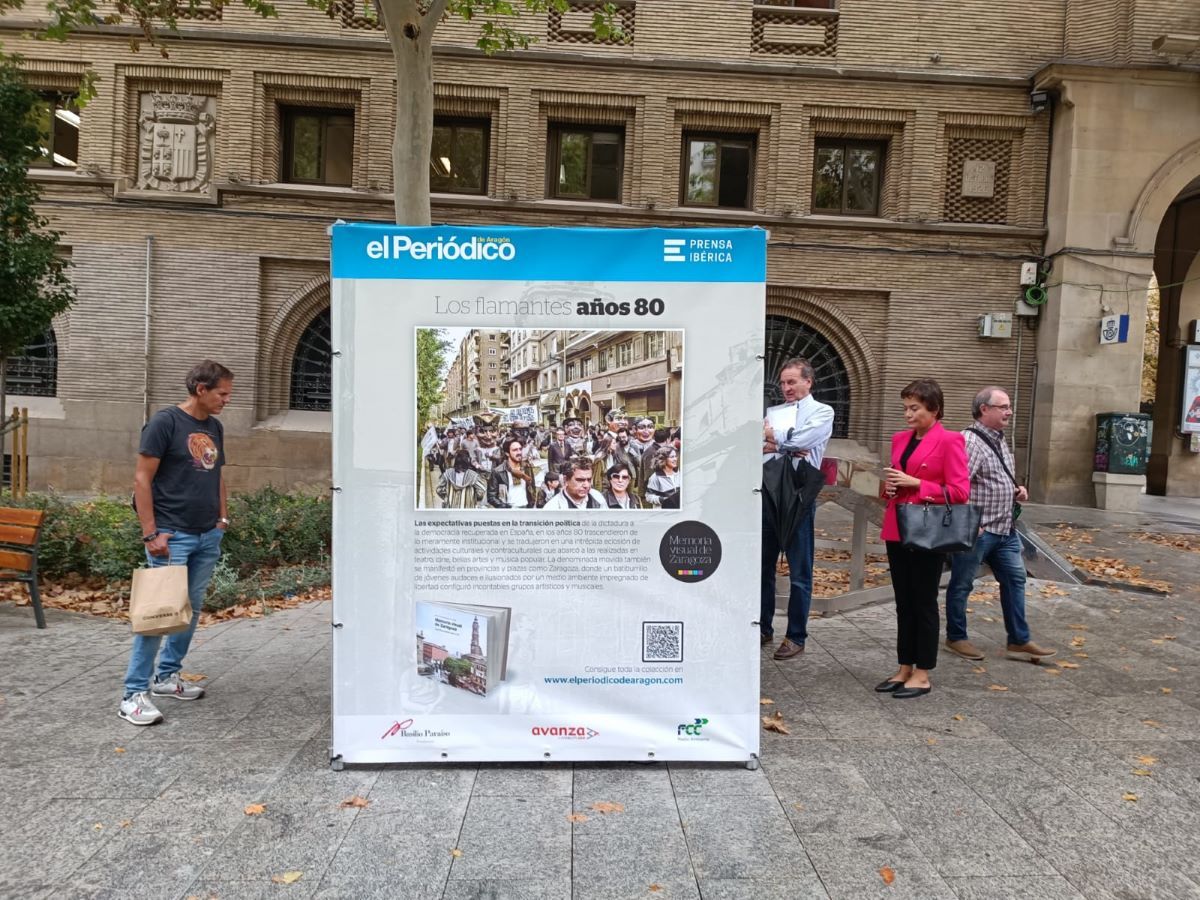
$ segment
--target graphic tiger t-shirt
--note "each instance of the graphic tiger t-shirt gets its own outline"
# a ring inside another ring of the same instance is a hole
[[[161,530],[198,533],[215,528],[220,512],[220,473],[225,461],[223,449],[223,427],[215,415],[199,421],[173,405],[155,413],[142,430],[139,453],[161,460],[152,485],[152,493],[156,527]]]

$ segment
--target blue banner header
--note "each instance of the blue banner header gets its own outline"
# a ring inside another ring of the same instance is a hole
[[[660,282],[763,283],[766,278],[766,231],[760,228],[730,229],[640,229],[496,227],[410,227],[364,224],[339,224],[332,227],[331,276],[336,279],[430,279],[494,281]]]

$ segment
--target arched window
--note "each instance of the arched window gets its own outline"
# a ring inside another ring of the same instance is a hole
[[[53,328],[49,328],[44,334],[29,343],[16,355],[9,358],[7,365],[7,393],[25,396],[54,397],[57,393],[57,368],[58,364],[57,341]]]
[[[785,316],[767,315],[766,320],[764,391],[764,408],[784,402],[779,380],[783,363],[789,358],[804,357],[813,366],[815,374],[813,397],[832,407],[835,413],[833,437],[847,437],[851,402],[851,388],[846,368],[836,350],[822,335],[799,322]]]
[[[292,367],[290,409],[327,411],[331,409],[332,386],[331,369],[332,358],[330,309],[326,308],[315,316],[301,336],[294,355]]]

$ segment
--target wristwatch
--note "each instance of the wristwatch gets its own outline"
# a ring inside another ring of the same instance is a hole
[[[220,517],[218,520],[218,524],[223,525],[227,527],[230,525],[230,520],[226,517]]]
[[[151,542],[158,536],[160,532],[156,530],[156,531],[142,537],[143,543],[147,544]]]

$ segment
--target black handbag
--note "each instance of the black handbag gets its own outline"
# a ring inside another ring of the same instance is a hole
[[[971,549],[978,535],[982,512],[979,507],[969,504],[951,504],[946,486],[942,485],[944,504],[924,503],[901,503],[896,508],[898,525],[903,548],[940,553],[956,552]]]

